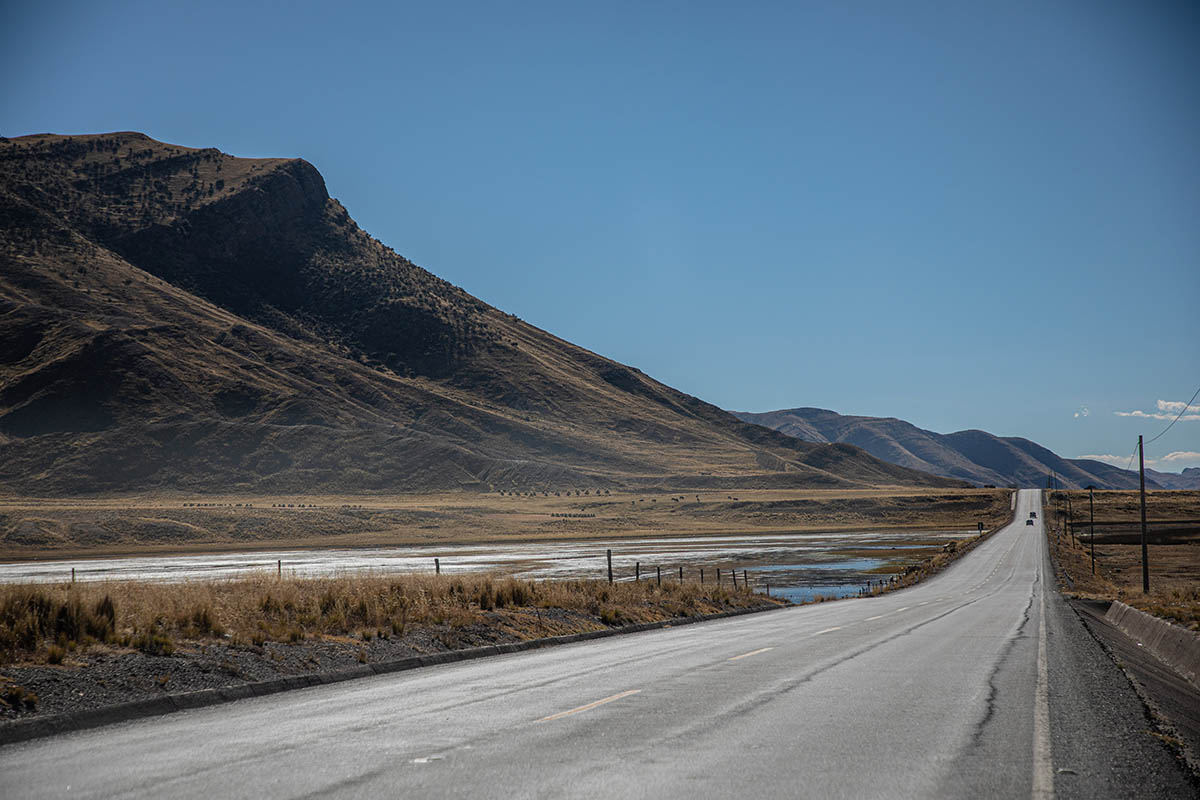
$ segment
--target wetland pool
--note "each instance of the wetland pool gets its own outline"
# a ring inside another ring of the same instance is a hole
[[[290,577],[312,577],[364,572],[376,574],[431,573],[437,560],[444,574],[491,573],[535,580],[550,579],[605,578],[607,574],[606,550],[611,549],[615,580],[649,579],[678,580],[681,567],[685,580],[716,580],[718,569],[724,583],[737,571],[739,585],[747,575],[753,588],[797,602],[854,595],[869,581],[883,580],[953,539],[970,538],[975,531],[958,531],[876,531],[748,535],[718,535],[574,541],[293,550],[13,562],[0,564],[0,583],[58,582],[71,580],[72,568],[78,581],[127,580],[175,581],[231,578],[280,569]]]

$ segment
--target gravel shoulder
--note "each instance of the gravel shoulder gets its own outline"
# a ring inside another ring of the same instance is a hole
[[[1154,716],[1162,734],[1185,761],[1200,787],[1200,690],[1133,639],[1107,621],[1105,617],[1109,603],[1100,601],[1072,600],[1070,604],[1096,639],[1127,676]]]

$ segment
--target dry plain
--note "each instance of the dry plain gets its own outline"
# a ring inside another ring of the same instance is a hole
[[[79,498],[0,498],[0,560],[235,551],[262,548],[366,547],[621,538],[871,530],[961,530],[996,527],[1009,517],[1010,490],[910,489],[883,488],[856,490],[798,490],[776,489],[632,492],[597,490],[570,492],[398,494],[388,495],[189,496],[184,494]]]
[[[1149,593],[1142,592],[1139,494],[1132,491],[1099,491],[1094,493],[1096,530],[1094,546],[1096,572],[1092,571],[1092,544],[1089,528],[1090,514],[1088,492],[1082,491],[1048,493],[1045,508],[1048,522],[1059,535],[1051,534],[1052,548],[1066,591],[1083,598],[1120,601],[1200,631],[1200,491],[1158,491],[1147,493]],[[1075,524],[1067,528],[1063,523],[1072,519]]]

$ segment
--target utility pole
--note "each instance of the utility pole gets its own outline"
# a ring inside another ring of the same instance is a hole
[[[1057,474],[1052,471],[1052,476],[1054,481],[1054,489],[1055,509],[1058,523],[1060,529],[1057,533],[1058,537],[1061,538],[1062,514],[1062,498],[1058,488]]]
[[[1093,575],[1095,575],[1095,561],[1094,538],[1094,485],[1088,485],[1089,496],[1090,516],[1090,535],[1091,561],[1091,570]]]
[[[1140,497],[1141,537],[1142,564],[1143,594],[1149,594],[1149,584],[1148,557],[1146,513],[1144,467],[1144,451],[1143,438],[1140,434],[1138,447],[1139,453]]]
[[[1073,526],[1073,506],[1069,492],[1066,496],[1066,498],[1068,509],[1068,529],[1070,533],[1073,547],[1077,546],[1077,538],[1076,538]]]

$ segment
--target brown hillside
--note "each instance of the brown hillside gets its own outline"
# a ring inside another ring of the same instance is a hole
[[[64,493],[176,489],[192,491],[384,491],[465,488],[545,489],[610,485],[779,486],[958,485],[947,480],[884,463],[851,446],[809,444],[751,424],[500,312],[411,263],[361,231],[326,190],[319,172],[302,160],[233,158],[214,150],[165,145],[134,132],[86,136],[42,135],[0,140],[0,490],[12,493]]]

